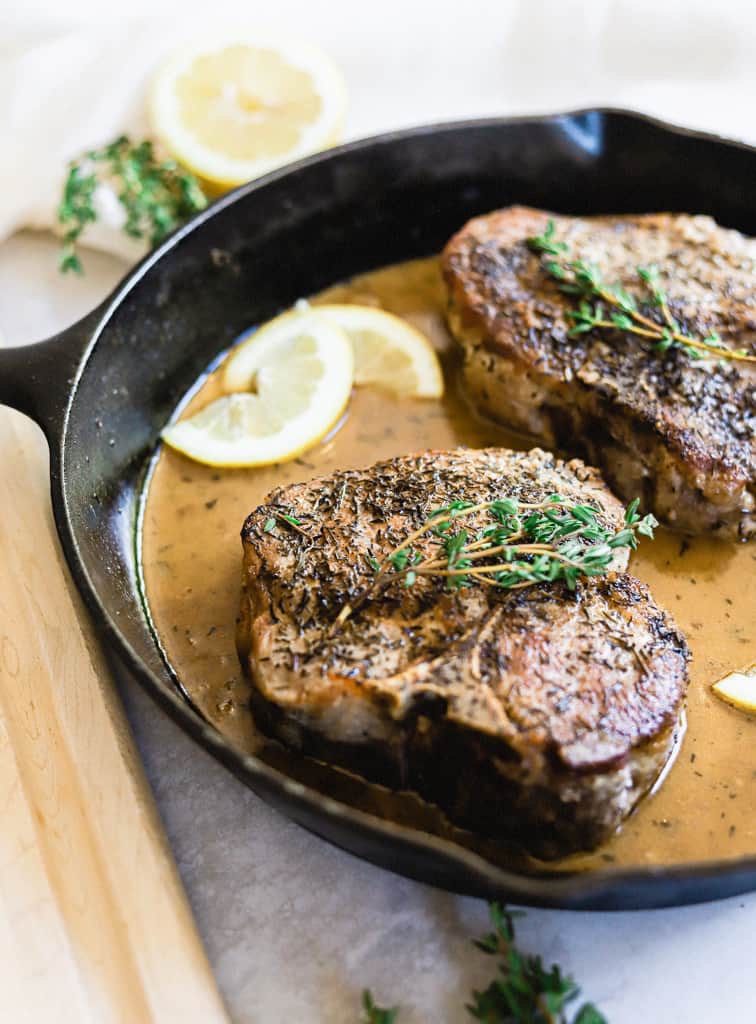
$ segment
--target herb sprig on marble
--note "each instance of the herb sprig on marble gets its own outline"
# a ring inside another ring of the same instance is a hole
[[[572,504],[556,493],[543,501],[532,503],[506,498],[480,503],[458,500],[435,510],[426,522],[380,560],[372,556],[369,561],[376,577],[364,594],[342,608],[333,626],[335,632],[359,608],[399,577],[405,587],[413,587],[421,577],[445,578],[447,589],[456,590],[476,584],[514,590],[542,583],[564,582],[573,591],[580,576],[593,577],[606,573],[618,547],[637,548],[639,536],[652,537],[657,521],[652,515],[639,516],[637,499],[627,507],[622,528],[615,531],[601,524],[594,508],[586,504]],[[429,534],[434,538],[433,552],[423,555],[416,547],[417,541]],[[464,520],[481,513],[490,521],[475,530],[462,524]]]
[[[642,287],[644,304],[658,311],[658,320],[640,312],[638,300],[620,285],[606,282],[599,267],[594,264],[570,258],[568,244],[555,238],[555,221],[550,220],[544,234],[527,238],[528,248],[543,257],[542,266],[546,273],[558,283],[559,291],[575,297],[577,307],[566,312],[571,325],[567,333],[570,338],[595,330],[619,330],[652,340],[654,352],[663,353],[672,348],[679,348],[693,360],[709,357],[756,362],[756,356],[749,355],[745,349],[728,349],[716,331],[710,331],[704,338],[696,338],[684,332],[671,313],[667,294],[660,284],[658,268],[654,265],[636,268],[639,283]]]
[[[564,974],[557,964],[545,969],[541,957],[521,952],[516,946],[515,919],[524,915],[493,902],[490,907],[492,931],[474,944],[485,954],[498,957],[498,974],[484,990],[472,992],[472,1001],[465,1007],[472,1018],[485,1024],[607,1024],[606,1019],[592,1003],[583,1003],[572,1017],[568,1017],[569,1008],[579,996],[579,988],[572,977]],[[363,992],[363,1014],[360,1024],[399,1024],[399,1008],[383,1009],[375,1004],[369,991]]]
[[[82,273],[83,268],[76,246],[86,228],[99,219],[95,192],[102,183],[112,187],[125,214],[122,231],[134,239],[146,239],[152,245],[156,245],[193,214],[207,206],[207,199],[195,177],[172,160],[158,158],[151,141],[133,142],[124,134],[100,149],[91,150],[70,164],[58,210],[58,221],[64,229],[63,244],[59,264],[61,271]]]

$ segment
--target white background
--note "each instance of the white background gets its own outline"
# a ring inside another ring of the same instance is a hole
[[[485,905],[432,890],[368,866],[326,845],[275,814],[200,751],[129,683],[125,696],[173,846],[211,958],[234,1020],[253,1024],[355,1024],[360,988],[370,985],[378,998],[402,1004],[401,1024],[465,1021],[463,1005],[470,988],[488,981],[491,964],[469,944],[486,926]],[[223,19],[294,31],[321,43],[345,70],[351,101],[347,135],[354,137],[394,126],[480,114],[562,109],[598,102],[642,108],[674,120],[756,140],[756,21],[747,4],[618,2],[418,3],[271,2],[217,5],[130,0],[128,13],[161,17],[154,27],[168,49],[175,34],[197,33]],[[747,897],[699,907],[648,913],[596,914],[532,911],[519,928],[523,945],[570,970],[613,1023],[745,1024],[754,1020],[753,940],[756,935],[756,897]],[[60,279],[55,269],[55,244],[43,236],[26,234],[0,246],[0,329],[12,344],[48,335],[94,305],[122,274],[124,266],[111,257],[90,255],[84,280]],[[102,3],[69,0],[62,18],[60,5],[26,0],[23,17],[2,0],[0,54],[32,25],[115,22],[119,13]]]

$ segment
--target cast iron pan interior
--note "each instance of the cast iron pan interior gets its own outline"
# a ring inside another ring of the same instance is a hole
[[[445,841],[382,821],[329,800],[231,748],[178,694],[149,629],[138,591],[134,541],[139,484],[159,433],[178,400],[218,353],[249,325],[266,319],[299,298],[354,274],[394,262],[435,253],[468,217],[511,203],[525,203],[573,214],[674,210],[710,213],[721,223],[756,235],[756,207],[751,198],[756,178],[756,150],[677,129],[634,114],[599,110],[538,118],[484,121],[424,127],[349,145],[275,173],[224,198],[177,233],[142,263],[100,309],[55,339],[38,346],[0,352],[0,400],[29,412],[43,425],[51,445],[54,512],[69,565],[104,639],[177,722],[263,797],[308,828],[363,857],[403,873],[457,891],[541,905],[603,909],[649,907],[712,899],[756,887],[756,859],[686,868],[529,879],[509,873]]]

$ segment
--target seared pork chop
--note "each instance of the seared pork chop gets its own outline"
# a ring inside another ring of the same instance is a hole
[[[240,657],[253,685],[252,707],[258,726],[291,747],[397,789],[413,789],[441,807],[453,822],[487,834],[515,839],[532,852],[549,857],[597,845],[613,831],[657,777],[674,743],[685,690],[687,647],[684,639],[641,582],[624,573],[628,549],[619,547],[609,574],[580,582],[573,593],[560,581],[513,591],[476,585],[450,592],[441,578],[426,576],[407,588],[397,579],[370,600],[358,601],[375,579],[375,563],[426,521],[434,509],[461,498],[477,503],[507,497],[535,503],[556,492],[571,502],[592,505],[601,524],[617,531],[623,524],[622,508],[596,472],[579,461],[564,462],[540,450],[459,450],[411,455],[273,491],[243,526],[244,569],[239,638]],[[355,612],[334,630],[341,609],[351,601]],[[416,544],[424,555],[433,542],[428,534]],[[472,530],[482,525],[472,516],[467,524]]]
[[[654,353],[651,341],[619,330],[597,330],[569,338],[566,312],[576,306],[575,297],[562,293],[526,240],[543,233],[553,215],[534,209],[514,207],[471,220],[446,246],[441,260],[450,298],[450,328],[464,349],[463,383],[473,405],[482,413],[527,432],[549,447],[581,455],[599,467],[615,493],[628,500],[642,494],[644,507],[666,523],[688,532],[711,531],[722,537],[746,539],[756,534],[756,370],[753,363],[692,359],[679,348]],[[637,266],[657,265],[672,315],[690,335],[701,339],[715,329],[727,346],[756,352],[756,242],[701,216],[659,215],[574,218],[554,215],[555,239],[569,243],[570,257],[598,265],[607,282],[618,282],[639,298]],[[659,316],[651,306],[644,313]]]

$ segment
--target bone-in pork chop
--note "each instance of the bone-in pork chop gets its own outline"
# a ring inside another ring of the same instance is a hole
[[[568,245],[570,258],[598,266],[606,282],[617,283],[642,301],[637,268],[656,266],[673,318],[688,336],[704,339],[714,330],[726,346],[756,355],[756,241],[722,228],[708,217],[665,214],[634,216],[572,218],[514,206],[471,221],[447,243],[442,260],[450,300],[449,324],[464,350],[463,383],[473,406],[484,414],[526,432],[546,446],[583,457],[598,467],[616,494],[628,501],[640,494],[645,509],[667,523],[690,533],[710,531],[723,538],[746,539],[756,534],[756,364],[732,360],[692,359],[679,347],[654,352],[654,341],[619,329],[598,329],[568,338],[569,311],[577,305],[574,295],[565,295],[544,268],[549,259],[529,250],[527,238],[541,235],[553,219],[555,240]],[[660,320],[662,313],[651,304],[643,313]]]
[[[476,584],[450,592],[444,579],[427,575],[408,588],[397,578],[367,601],[359,602],[375,578],[375,563],[424,523],[435,508],[462,498],[476,503],[509,497],[539,503],[555,492],[572,502],[592,505],[598,521],[615,531],[623,526],[623,510],[596,472],[579,461],[564,462],[540,450],[461,450],[410,455],[276,490],[248,518],[243,527],[244,569],[239,641],[240,658],[253,684],[252,709],[259,727],[288,746],[398,789],[414,790],[441,807],[452,821],[483,833],[513,839],[544,857],[594,847],[612,832],[656,779],[672,748],[686,689],[686,642],[643,584],[625,572],[627,549],[617,548],[613,568],[602,577],[581,580],[573,592],[562,582],[543,583],[514,591]],[[355,611],[335,629],[340,611],[351,602]],[[433,542],[428,533],[416,543],[421,553]]]

